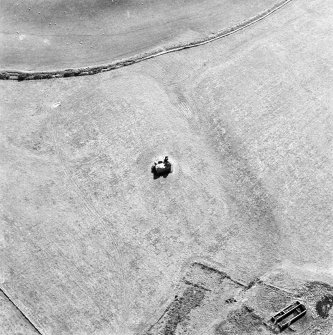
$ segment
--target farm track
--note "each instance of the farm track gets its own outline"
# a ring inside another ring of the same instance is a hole
[[[30,319],[14,302],[3,288],[4,287],[0,287],[0,291],[5,298],[9,301],[9,303],[13,305],[14,307],[23,317],[36,333],[40,335],[44,335],[43,334],[41,331]]]
[[[51,71],[38,71],[34,72],[26,71],[18,71],[14,70],[10,71],[0,71],[0,80],[15,80],[19,81],[28,80],[52,79],[69,77],[91,75],[113,70],[137,63],[169,53],[200,46],[231,35],[248,27],[262,20],[288,4],[291,0],[282,0],[277,3],[268,9],[238,24],[198,40],[187,43],[154,50],[143,54],[135,55],[126,59],[115,61],[109,64],[94,66]]]

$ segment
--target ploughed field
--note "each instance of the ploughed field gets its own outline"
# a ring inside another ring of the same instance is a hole
[[[333,284],[332,251],[332,205],[333,201],[332,152],[332,31],[333,8],[329,0],[295,1],[249,28],[206,45],[162,56],[118,70],[86,77],[32,81],[1,81],[1,195],[1,288],[42,334],[143,334],[158,319],[178,291],[181,279],[188,264],[198,259],[218,264],[233,279],[246,284],[275,270],[300,272],[303,281],[307,278]],[[167,154],[175,169],[167,178],[154,179],[151,170],[152,161]],[[206,326],[207,334],[227,334],[220,324],[215,328]],[[197,317],[190,334],[203,334]],[[228,328],[230,334],[244,334],[233,325]],[[183,334],[183,330],[175,330],[167,334]]]

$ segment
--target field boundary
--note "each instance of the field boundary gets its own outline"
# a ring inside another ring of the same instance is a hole
[[[19,81],[28,80],[52,79],[79,76],[92,75],[108,71],[110,71],[137,63],[169,53],[191,48],[203,45],[228,36],[235,33],[260,21],[294,0],[281,0],[275,4],[275,5],[244,21],[235,25],[194,41],[184,44],[180,44],[164,48],[159,48],[121,60],[117,60],[109,64],[67,69],[63,70],[41,71],[30,71],[4,70],[0,71],[0,80],[15,80]]]
[[[22,311],[13,301],[3,289],[3,288],[0,287],[0,290],[5,297],[14,307],[15,309],[19,311],[19,312],[23,317],[32,327],[39,335],[43,335],[42,333],[35,325]]]

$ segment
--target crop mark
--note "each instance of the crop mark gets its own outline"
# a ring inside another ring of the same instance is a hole
[[[198,261],[193,261],[184,268],[184,273],[180,281],[180,291],[166,307],[161,316],[156,321],[152,323],[144,333],[144,335],[154,335],[158,334],[169,335],[173,335],[178,334],[178,325],[189,319],[192,310],[200,306],[204,299],[218,292],[220,293],[219,289],[223,288],[230,285],[235,289],[234,293],[239,290],[244,291],[249,289],[247,286],[232,278],[226,273],[208,264],[205,264]],[[230,301],[236,302],[235,298],[231,298]]]
[[[267,320],[268,315],[276,312],[278,306],[296,296],[294,294],[280,287],[266,283],[262,280],[258,279],[246,285],[234,279],[221,269],[218,264],[214,265],[199,261],[195,261],[188,264],[184,270],[184,275],[180,281],[180,292],[168,304],[159,318],[147,328],[143,335],[171,335],[182,333],[178,326],[185,327],[191,323],[191,311],[196,308],[204,308],[201,302],[208,303],[213,303],[215,297],[224,298],[223,292],[228,292],[224,301],[223,312],[218,312],[219,317],[214,321],[218,321],[220,316],[222,318],[215,328],[215,335],[225,335],[230,333],[237,334],[256,334],[265,330],[265,329],[271,333],[276,331]],[[328,318],[330,310],[333,305],[333,296],[329,294],[325,293],[317,303],[316,308],[319,315],[323,318]],[[318,288],[318,283],[313,283],[308,287],[315,285],[321,294],[323,294],[322,288],[330,290],[330,286],[323,284]],[[303,332],[309,329],[314,325],[308,324],[312,322],[309,318],[308,322],[301,325]],[[257,288],[266,290],[262,294],[253,296]],[[271,291],[277,291],[274,296],[267,295],[266,286]],[[202,313],[199,309],[193,316],[194,323],[196,318]],[[221,313],[227,313],[223,319]],[[282,295],[282,299],[278,298]],[[289,294],[282,294],[285,292]]]
[[[84,192],[75,180],[71,171],[67,166],[64,156],[60,149],[58,142],[58,135],[57,131],[56,122],[57,113],[55,112],[51,120],[50,125],[50,130],[53,142],[55,148],[55,152],[60,162],[61,168],[67,180],[69,180],[73,187],[71,188],[68,186],[69,191],[74,191],[77,195],[81,201],[89,218],[93,222],[97,219],[103,228],[105,224],[105,220],[94,205],[86,196]],[[124,273],[124,269],[123,262],[117,263],[117,266],[120,271],[121,278],[120,282],[122,301],[128,306],[128,300],[127,293],[124,286],[126,282],[126,277]],[[112,242],[115,247],[116,254],[120,257],[120,247],[119,240],[111,234],[108,234]],[[102,248],[109,258],[112,259],[111,255],[96,239],[95,243]]]
[[[158,49],[141,54],[135,55],[126,59],[118,60],[108,64],[97,66],[90,66],[81,68],[52,71],[20,71],[16,70],[10,71],[0,71],[0,79],[5,80],[16,80],[20,81],[25,80],[33,80],[50,79],[97,74],[103,72],[110,71],[137,63],[153,58],[169,53],[200,46],[231,35],[248,27],[262,20],[283,7],[293,0],[282,0],[277,3],[268,9],[238,24],[209,35],[200,39],[187,43],[180,44],[170,47]]]
[[[42,258],[43,259],[50,259],[50,248],[40,248],[35,239],[29,239],[25,238],[26,234],[23,234],[22,237],[26,243],[29,243],[33,245],[38,252],[42,252],[44,254]],[[57,252],[60,254],[62,259],[65,260],[73,266],[78,272],[83,274],[82,271],[77,266],[75,262],[67,258],[60,248],[56,248]],[[85,293],[85,290],[75,277],[75,279],[71,279],[81,291],[81,292]],[[10,219],[6,217],[5,220],[9,222],[12,226],[18,229],[22,228],[18,226],[15,221]],[[94,302],[96,307],[100,309],[97,302],[95,301],[93,297],[89,296],[90,299]],[[15,275],[20,276],[24,271],[24,270],[20,271],[21,272],[15,271]],[[44,255],[46,254],[47,256]]]

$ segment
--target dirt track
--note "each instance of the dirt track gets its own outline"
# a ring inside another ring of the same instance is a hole
[[[330,33],[333,11],[329,0],[296,1],[249,29],[204,46],[167,55],[114,71],[86,77],[25,82],[1,81],[1,166],[5,177],[1,180],[2,202],[2,253],[1,286],[15,303],[43,334],[135,334],[144,332],[177,291],[184,267],[193,256],[219,263],[231,277],[248,283],[276,268],[299,268],[321,280],[329,281],[332,277],[332,207],[333,195],[332,162],[332,37]],[[157,156],[168,154],[175,165],[175,173],[166,178],[153,180],[149,166]]]

